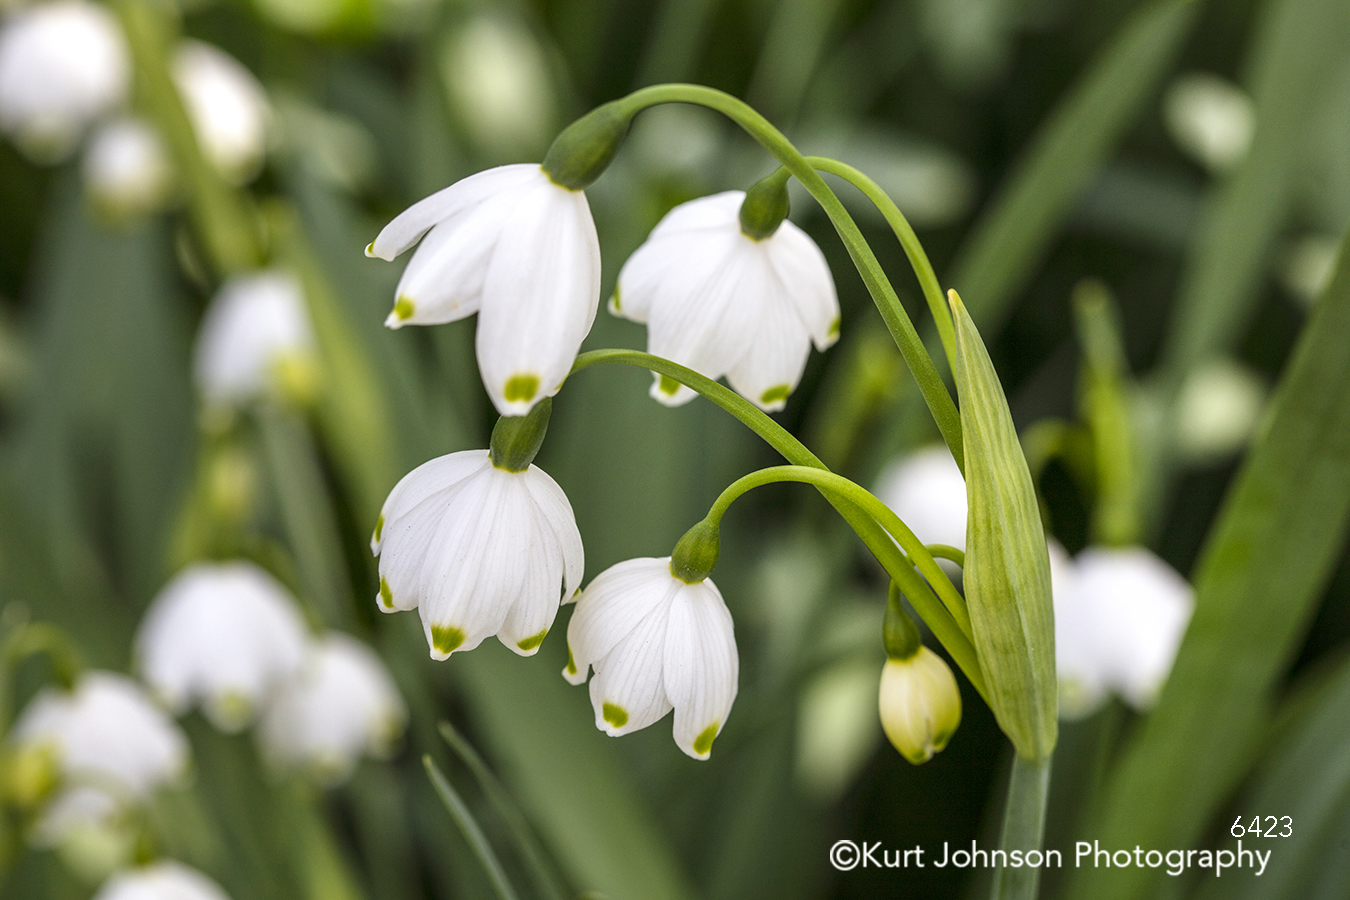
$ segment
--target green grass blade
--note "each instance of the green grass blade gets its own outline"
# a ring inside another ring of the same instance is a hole
[[[423,761],[437,794],[470,845],[501,900],[519,900],[507,877],[495,852],[465,803],[429,755],[424,755]]]

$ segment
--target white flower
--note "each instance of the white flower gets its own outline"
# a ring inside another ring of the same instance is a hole
[[[123,102],[129,89],[131,69],[126,41],[114,17],[103,6],[78,0],[58,0],[31,5],[12,14],[0,33],[0,126],[31,156],[40,161],[57,161],[70,153],[87,127],[97,118]]]
[[[318,353],[300,281],[285,271],[269,270],[231,278],[218,292],[204,315],[195,348],[194,373],[198,387],[209,404],[235,404],[257,398],[273,390],[304,396],[311,388]]]
[[[1241,88],[1216,75],[1196,72],[1178,77],[1165,92],[1163,105],[1164,121],[1173,138],[1181,149],[1208,168],[1220,172],[1230,170],[1243,160],[1249,150],[1256,127],[1255,109],[1251,99]]]
[[[148,123],[136,118],[125,117],[111,121],[98,128],[86,148],[83,161],[83,172],[87,191],[100,206],[113,214],[129,216],[152,211],[165,199],[170,184],[171,170],[167,152],[159,135]]]
[[[966,485],[960,471],[947,448],[941,445],[934,445],[914,452],[890,464],[878,479],[876,495],[899,516],[921,541],[927,544],[943,544],[964,550],[966,537],[967,515]]]
[[[669,212],[623,266],[609,311],[648,326],[648,352],[685,365],[711,378],[726,377],[733,388],[766,411],[780,410],[801,378],[812,342],[822,352],[838,339],[839,309],[831,273],[821,251],[802,230],[787,220],[770,236],[758,241],[742,233],[739,212],[745,192],[729,191],[681,204]],[[650,394],[665,405],[680,405],[693,397],[693,390],[657,375]]]
[[[271,576],[250,562],[198,563],[182,571],[159,592],[142,621],[135,643],[140,671],[147,682],[176,714],[198,703],[215,726],[224,731],[236,731],[249,724],[282,680],[294,674],[303,661],[306,645],[306,627],[289,593]]]
[[[140,868],[124,871],[113,875],[100,889],[93,900],[231,900],[220,886],[199,871],[172,860],[163,860]]]
[[[446,659],[452,652],[470,650],[491,634],[521,656],[533,655],[553,624],[563,595],[570,596],[580,581],[584,566],[583,548],[571,506],[559,485],[533,464],[526,471],[512,472],[494,466],[487,450],[469,450],[438,457],[414,469],[396,485],[384,503],[370,547],[379,558],[380,590],[376,603],[385,611],[419,609],[432,659]]]
[[[582,593],[568,628],[569,662],[563,673],[571,684],[582,684],[594,668],[589,690],[598,728],[615,737],[647,727],[674,709],[674,739],[680,749],[693,758],[706,760],[737,696],[739,663],[732,618],[716,586],[708,579],[690,585],[672,575],[668,558],[635,558],[616,564],[598,575]]]
[[[501,415],[522,416],[539,400],[557,393],[593,323],[598,304],[601,268],[598,239],[584,193],[557,186],[536,164],[515,164],[476,173],[416,203],[389,223],[367,249],[367,255],[391,261],[426,235],[401,277],[387,327],[439,324],[459,320],[477,312],[476,352],[482,380]]]
[[[279,766],[305,766],[331,783],[347,779],[363,753],[379,758],[390,754],[407,721],[407,710],[390,674],[374,651],[362,642],[339,632],[330,632],[314,644],[308,661],[293,679],[283,684],[262,719],[258,735],[266,755]]]
[[[267,148],[272,112],[264,89],[251,72],[236,59],[213,45],[194,40],[184,40],[177,49],[172,62],[172,77],[179,91],[203,154],[227,179],[240,184],[250,181],[261,169]]]
[[[1055,641],[1058,682],[1059,714],[1064,719],[1080,719],[1098,709],[1105,700],[1109,691],[1098,647],[1100,625],[1093,605],[1084,601],[1077,567],[1059,543],[1052,539],[1047,542],[1049,558],[1055,621]]]
[[[917,652],[908,659],[889,658],[883,667],[878,695],[878,708],[883,728],[892,745],[912,764],[922,764],[945,747],[959,725],[961,717],[961,700],[959,688],[951,671],[943,659],[926,647],[920,646]]]
[[[188,758],[188,746],[185,736],[130,677],[111,672],[93,671],[82,676],[71,693],[49,687],[39,692],[21,713],[8,739],[18,751],[45,749],[52,754],[58,774],[60,792],[49,801],[37,833],[53,843],[64,829],[106,820],[128,805],[146,800],[159,787],[184,775]]]
[[[478,144],[507,156],[523,148],[527,150],[544,143],[553,118],[555,101],[552,75],[546,54],[530,31],[496,14],[479,14],[449,36],[440,53],[440,73],[463,122]]]

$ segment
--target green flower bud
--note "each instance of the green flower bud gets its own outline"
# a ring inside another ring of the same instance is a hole
[[[910,762],[916,765],[926,762],[945,747],[958,727],[961,719],[961,696],[954,676],[942,658],[922,645],[907,659],[889,659],[883,668],[878,695],[878,709],[883,728],[892,745]]]
[[[616,101],[598,107],[574,122],[561,132],[550,147],[542,164],[543,170],[555,184],[570,190],[582,190],[598,179],[612,161],[627,134],[633,115]]]
[[[705,580],[716,566],[720,553],[720,535],[718,525],[704,519],[687,531],[677,544],[672,554],[670,565],[671,575],[689,584],[695,584]]]
[[[987,351],[958,294],[948,292],[955,322],[956,378],[963,431],[968,510],[964,582],[975,645],[986,680],[990,705],[997,721],[1022,758],[1035,761],[1050,756],[1057,739],[1057,691],[1053,612],[1047,547],[1034,488],[1003,391]]]
[[[546,434],[551,412],[552,398],[547,397],[540,401],[524,416],[515,417],[501,416],[494,428],[490,442],[490,456],[495,467],[512,472],[520,472],[528,470],[538,452]]]
[[[772,236],[789,214],[790,204],[787,186],[788,172],[781,168],[751,187],[747,192],[739,212],[741,230],[747,236],[755,240],[762,240]]]
[[[922,646],[920,634],[916,625],[903,608],[901,602],[901,593],[898,585],[892,582],[889,589],[883,624],[883,640],[888,659],[907,660],[913,657]]]

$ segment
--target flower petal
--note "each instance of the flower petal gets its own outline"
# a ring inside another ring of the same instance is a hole
[[[476,497],[480,483],[476,473],[432,494],[413,498],[417,501],[407,512],[386,522],[383,527],[383,545],[380,552],[379,571],[380,580],[377,604],[384,612],[417,609],[423,598],[423,572],[432,557],[445,553],[445,536],[437,534],[446,517],[446,510],[462,502],[470,502],[460,497]]]
[[[404,476],[391,491],[383,505],[371,542],[372,553],[378,556],[381,551],[385,526],[406,514],[411,508],[430,496],[462,480],[490,463],[490,457],[487,451],[477,450],[465,450],[437,457],[422,464]]]
[[[472,208],[502,192],[518,187],[542,174],[538,164],[513,164],[486,170],[467,177],[415,203],[385,226],[367,250],[367,255],[390,261],[408,249],[436,224],[456,214]]]
[[[826,259],[816,243],[803,231],[790,221],[784,221],[777,232],[763,242],[775,273],[783,288],[784,297],[789,299],[818,350],[825,350],[837,341],[839,334],[840,311],[834,282]]]
[[[522,584],[519,595],[509,609],[497,636],[503,644],[522,657],[534,655],[553,624],[561,604],[560,586],[563,582],[564,568],[562,548],[550,525],[539,510],[526,483],[525,472],[514,477],[516,490],[523,495],[519,507],[526,513],[527,553],[520,561]]]
[[[738,360],[727,370],[728,381],[736,391],[766,411],[780,411],[801,379],[810,350],[809,336],[795,311],[779,298],[767,298],[759,304],[759,317],[754,330],[754,340],[743,348]]]
[[[596,727],[611,736],[619,736],[647,727],[671,711],[672,705],[666,694],[661,673],[670,603],[661,603],[647,613],[637,624],[597,665],[596,676],[591,680],[589,691],[596,718]]]
[[[739,661],[731,615],[717,589],[710,579],[697,584],[682,586],[670,607],[663,664],[665,692],[675,711],[673,731],[676,743],[687,755],[699,759],[707,759],[714,739],[724,724],[738,692]]]
[[[533,465],[522,475],[539,512],[557,540],[562,554],[564,567],[563,602],[571,602],[580,586],[584,571],[584,547],[570,502],[560,486],[543,470]]]
[[[669,557],[631,559],[618,563],[596,576],[581,594],[568,627],[569,665],[563,674],[571,684],[583,684],[592,663],[602,659],[654,609],[665,602],[676,584],[669,571]]]

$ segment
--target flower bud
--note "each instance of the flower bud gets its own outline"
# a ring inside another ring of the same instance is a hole
[[[704,519],[687,531],[677,544],[672,554],[670,565],[671,575],[688,584],[696,584],[706,579],[716,565],[720,554],[720,537],[718,525]]]
[[[961,697],[955,678],[946,663],[927,647],[920,646],[908,659],[888,658],[881,675],[878,703],[882,726],[890,742],[910,762],[917,765],[926,762],[945,747],[959,725],[961,716]]]
[[[574,191],[583,190],[599,178],[614,158],[631,124],[632,114],[624,109],[619,102],[611,102],[598,107],[576,121],[561,132],[550,147],[542,164],[543,170],[556,185]]]
[[[1052,753],[1057,737],[1057,695],[1053,611],[1048,554],[1035,491],[1003,391],[987,351],[958,294],[950,290],[957,353],[955,371],[963,433],[968,512],[964,583],[975,645],[986,679],[989,703],[999,725],[1024,760],[1040,760]]]
[[[524,416],[501,416],[493,430],[490,443],[490,453],[493,465],[497,468],[512,472],[522,472],[529,469],[541,446],[546,433],[551,413],[552,397],[547,397],[540,401]]]
[[[790,202],[787,186],[787,169],[780,169],[754,185],[748,190],[739,210],[739,219],[742,232],[747,236],[757,241],[773,236],[790,212]]]
[[[35,744],[0,749],[0,805],[9,805],[28,812],[34,809],[56,789],[60,778],[59,767],[55,748],[49,744]]]

